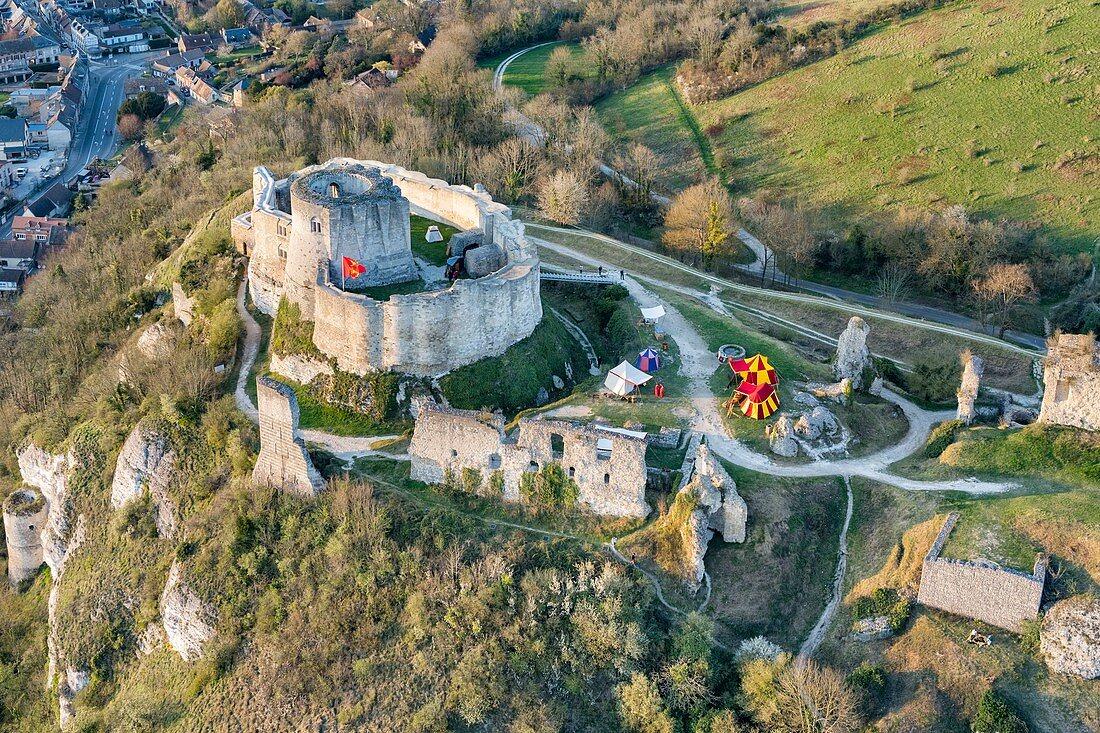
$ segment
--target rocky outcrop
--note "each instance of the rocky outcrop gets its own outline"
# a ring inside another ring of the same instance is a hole
[[[870,328],[862,318],[853,316],[839,338],[837,352],[833,365],[834,373],[838,380],[850,379],[852,387],[857,390],[869,387],[872,376],[865,379],[865,374],[873,374],[874,365],[866,343]]]
[[[170,493],[169,488],[176,475],[176,454],[171,448],[167,439],[143,421],[136,426],[126,440],[117,459],[111,493],[111,509],[118,509],[141,496],[148,490],[156,511],[156,522],[160,535],[167,537],[174,537],[176,526],[176,504]]]
[[[71,473],[76,464],[75,457],[70,453],[59,455],[50,453],[31,443],[18,450],[17,458],[21,476],[25,483],[38,489],[46,501],[47,519],[41,534],[43,557],[55,577],[60,575],[68,549],[71,510],[68,484]]]
[[[883,639],[892,636],[894,632],[893,625],[890,617],[884,615],[878,616],[863,618],[856,621],[853,627],[852,639],[864,642]]]
[[[1048,666],[1054,671],[1089,679],[1100,679],[1100,600],[1093,596],[1079,595],[1060,601],[1052,606],[1043,620],[1040,636],[1040,651]]]
[[[715,457],[711,455],[707,444],[702,444],[697,447],[690,480],[679,490],[689,496],[694,508],[680,530],[689,585],[696,588],[702,583],[704,575],[704,558],[712,535],[717,530],[725,542],[740,543],[745,541],[748,511],[747,504],[737,491],[736,484]]]
[[[980,380],[984,371],[984,362],[980,357],[967,350],[962,354],[963,370],[960,387],[957,393],[958,402],[957,413],[957,418],[967,425],[971,424],[976,417],[975,408],[975,402],[978,395]]]
[[[59,706],[59,717],[60,727],[65,728],[75,718],[76,712],[74,702],[75,695],[85,688],[90,683],[90,674],[87,670],[68,667],[58,684]]]
[[[180,283],[174,282],[171,289],[174,312],[177,319],[186,327],[190,325],[193,319],[194,301],[186,293]]]
[[[174,342],[174,335],[164,321],[157,321],[143,331],[138,338],[136,344],[137,351],[147,359],[154,360],[163,358],[172,353]]]
[[[293,354],[283,356],[272,353],[269,367],[270,371],[300,384],[307,385],[320,375],[331,376],[336,372],[329,362],[301,355]]]
[[[315,496],[325,485],[324,480],[313,465],[303,440],[298,434],[299,409],[296,395],[291,387],[267,377],[259,377],[257,381],[257,397],[259,417],[260,451],[252,477],[253,484],[276,486],[286,491],[304,496]]]
[[[819,405],[814,407],[811,411],[801,414],[794,423],[793,428],[795,434],[802,439],[811,441],[817,440],[826,434],[835,434],[840,428],[838,420],[830,411]]]
[[[786,457],[795,457],[798,453],[798,444],[794,436],[794,429],[791,419],[783,414],[767,432],[769,440],[770,450],[778,455]]]
[[[827,399],[836,402],[845,402],[850,398],[854,388],[852,380],[846,377],[838,382],[831,384],[814,384],[808,385],[811,397]]]
[[[171,567],[166,584],[161,596],[160,605],[164,633],[170,646],[186,661],[194,661],[200,657],[206,645],[215,635],[216,611],[198,597],[183,580],[183,569],[178,560]]]

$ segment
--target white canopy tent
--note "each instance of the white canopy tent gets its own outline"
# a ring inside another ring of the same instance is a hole
[[[662,305],[659,304],[652,307],[642,307],[640,310],[644,320],[648,321],[655,322],[666,314]]]
[[[605,379],[604,386],[616,395],[625,396],[629,394],[638,386],[652,379],[651,375],[639,370],[625,360],[618,365],[611,369]]]
[[[430,243],[434,243],[443,241],[443,237],[437,225],[430,225],[427,230],[425,237],[426,241]]]

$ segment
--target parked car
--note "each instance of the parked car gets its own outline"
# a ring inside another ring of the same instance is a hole
[[[23,167],[15,168],[15,176],[20,179],[21,179],[25,176],[27,172],[27,168]]]

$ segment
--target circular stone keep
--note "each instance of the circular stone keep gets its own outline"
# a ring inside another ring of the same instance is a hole
[[[349,165],[319,170],[299,177],[294,183],[292,188],[294,199],[326,207],[340,207],[361,205],[370,201],[398,201],[401,197],[401,191],[378,170],[359,165]]]
[[[1089,595],[1079,595],[1058,602],[1052,607],[1043,620],[1040,638],[1040,650],[1048,666],[1055,671],[1088,679],[1100,678],[1100,599]]]

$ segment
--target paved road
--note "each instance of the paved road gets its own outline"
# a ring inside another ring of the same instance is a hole
[[[977,320],[955,312],[911,302],[898,302],[891,305],[892,311],[906,315],[976,332],[986,333]],[[852,291],[799,278],[796,285],[799,289],[844,301],[857,303],[872,308],[880,307],[880,299],[872,295]],[[780,280],[786,276],[776,268],[774,254],[750,232],[740,229],[737,237],[756,255],[756,261],[737,268],[751,274],[760,275],[766,257],[773,278]],[[1043,337],[1009,330],[1005,336],[1006,340],[1041,351],[1046,350],[1046,341]]]
[[[68,162],[61,175],[43,183],[39,190],[26,200],[25,204],[33,203],[41,197],[42,193],[57,182],[68,182],[93,159],[97,157],[105,159],[113,155],[119,143],[119,137],[115,124],[116,113],[124,98],[124,83],[127,78],[140,76],[145,65],[157,52],[114,57],[118,63],[95,60],[91,62],[82,59],[76,73],[87,80],[83,102],[79,119],[68,154]],[[9,219],[0,226],[0,239],[11,238],[11,224]]]

